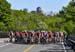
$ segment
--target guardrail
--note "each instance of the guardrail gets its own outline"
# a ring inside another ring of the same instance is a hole
[[[0,32],[0,38],[8,38],[8,32]]]
[[[68,36],[66,41],[68,46],[70,46],[75,52],[75,35],[72,35],[72,34]]]

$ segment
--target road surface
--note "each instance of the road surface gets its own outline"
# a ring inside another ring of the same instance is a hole
[[[18,44],[6,43],[0,42],[0,52],[73,52],[73,50],[72,50],[68,47],[63,47],[62,43],[56,44],[44,44],[46,45],[38,44],[28,44],[30,45],[22,44]],[[68,50],[65,50],[66,49]]]
[[[73,49],[72,51],[70,47],[65,47],[63,43],[62,41],[62,43],[52,44],[44,44],[46,45],[38,44],[17,44],[2,42],[9,39],[7,38],[5,39],[0,39],[0,52],[74,52]],[[65,49],[66,49],[66,50],[65,51]]]

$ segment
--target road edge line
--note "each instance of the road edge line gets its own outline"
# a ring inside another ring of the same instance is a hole
[[[1,44],[0,48],[3,47],[7,46],[8,45],[12,43],[6,43],[8,44],[2,45]]]
[[[64,47],[64,42],[62,42],[63,47],[65,52],[67,52],[65,46]]]

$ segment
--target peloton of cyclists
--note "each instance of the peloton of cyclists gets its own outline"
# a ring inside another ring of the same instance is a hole
[[[36,44],[40,44],[38,43],[42,44],[46,44],[55,43],[62,42],[62,41],[64,37],[64,33],[63,32],[59,32],[47,31],[24,31],[22,32],[18,31],[12,32],[14,31],[10,31],[9,34],[10,43],[11,42],[18,43],[31,44],[35,43]]]

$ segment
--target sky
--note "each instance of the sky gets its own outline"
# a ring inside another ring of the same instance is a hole
[[[11,8],[14,9],[18,9],[18,10],[26,8],[28,9],[28,11],[36,10],[37,7],[41,7],[44,12],[51,12],[49,11],[57,12],[62,9],[63,6],[67,6],[70,1],[71,0],[6,0],[11,4]]]

